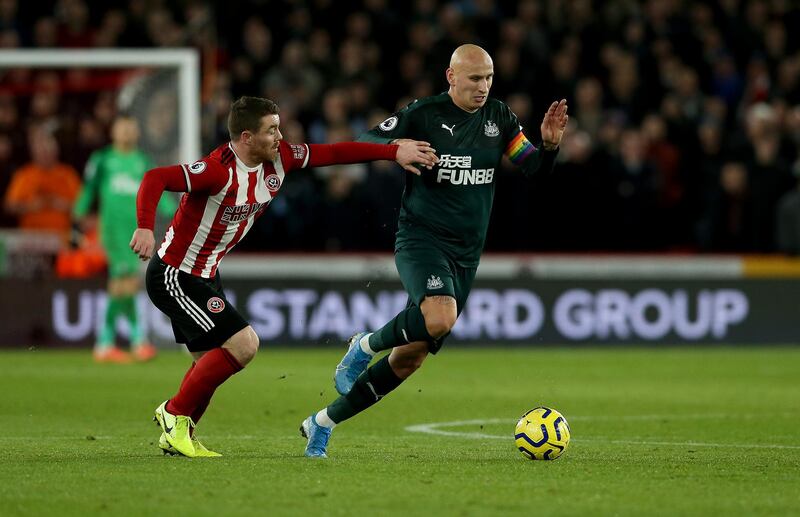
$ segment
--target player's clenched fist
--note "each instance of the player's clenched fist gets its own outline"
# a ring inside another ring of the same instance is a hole
[[[149,229],[137,228],[134,232],[130,244],[130,246],[134,253],[138,255],[141,260],[145,261],[150,259],[153,253],[155,242],[153,231]]]

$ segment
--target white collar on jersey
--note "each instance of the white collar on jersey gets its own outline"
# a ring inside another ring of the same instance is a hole
[[[235,157],[237,165],[237,168],[245,170],[249,173],[254,173],[263,171],[263,163],[254,168],[246,165],[241,159],[238,155],[230,142],[229,141],[228,146],[233,153]]]

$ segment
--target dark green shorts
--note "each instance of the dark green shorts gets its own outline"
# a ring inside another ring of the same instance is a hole
[[[409,296],[408,306],[420,306],[425,297],[432,296],[450,296],[456,299],[457,306],[457,314],[461,314],[472,286],[477,268],[466,268],[458,266],[441,251],[435,248],[416,245],[410,246],[406,245],[395,252],[395,262],[402,283]],[[444,338],[436,344],[430,344],[430,351],[435,354],[442,346]]]

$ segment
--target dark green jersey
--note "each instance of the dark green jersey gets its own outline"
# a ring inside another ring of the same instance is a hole
[[[521,167],[526,175],[542,170],[551,170],[555,153],[537,149],[525,138],[516,116],[504,102],[490,98],[483,107],[473,113],[468,113],[454,104],[447,92],[416,101],[361,136],[362,141],[386,143],[395,139],[406,138],[430,142],[441,160],[431,172],[423,168],[422,176],[408,175],[402,199],[395,249],[416,243],[435,244],[461,267],[477,267],[484,244],[494,195],[498,167],[504,154]]]

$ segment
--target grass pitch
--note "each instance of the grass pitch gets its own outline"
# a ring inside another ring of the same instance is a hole
[[[800,511],[800,350],[796,348],[620,349],[450,349],[428,360],[423,369],[384,401],[333,431],[328,460],[308,460],[302,456],[305,443],[296,430],[304,417],[333,399],[332,372],[343,350],[263,350],[251,365],[220,388],[197,433],[207,446],[225,455],[217,459],[164,458],[156,446],[159,432],[150,420],[154,407],[174,392],[190,360],[183,353],[165,353],[153,363],[124,366],[92,364],[89,352],[18,351],[0,353],[0,513],[4,515],[499,515],[797,515]],[[536,404],[559,408],[571,425],[573,441],[560,460],[532,463],[515,450],[512,435],[516,418]]]

